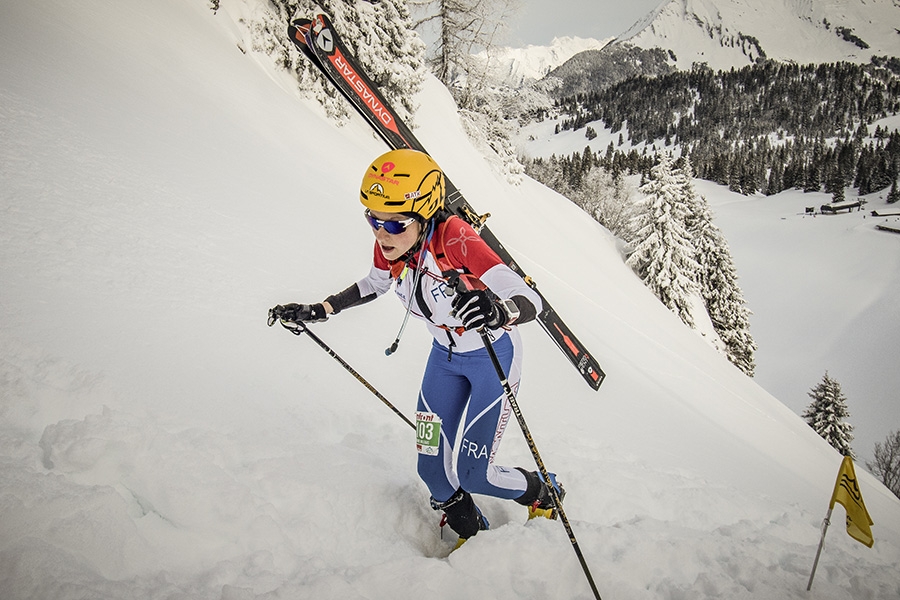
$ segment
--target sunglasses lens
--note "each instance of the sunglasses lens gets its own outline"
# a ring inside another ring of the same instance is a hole
[[[382,222],[382,226],[389,234],[396,235],[401,233],[405,231],[407,226],[407,222],[389,221]]]
[[[396,235],[404,232],[409,224],[411,224],[412,220],[401,221],[381,220],[374,217],[370,213],[366,212],[365,216],[371,227],[376,230],[382,227],[388,234]]]

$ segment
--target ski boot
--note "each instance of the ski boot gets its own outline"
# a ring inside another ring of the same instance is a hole
[[[557,512],[553,496],[540,474],[536,472],[529,472],[519,468],[517,469],[525,475],[527,482],[527,488],[525,493],[519,498],[514,501],[528,507],[528,520],[540,517],[556,520]],[[556,481],[556,474],[547,473],[561,503],[565,495],[565,488]]]
[[[454,550],[459,548],[466,540],[475,535],[480,531],[489,529],[489,523],[475,503],[470,494],[460,488],[451,498],[444,502],[437,502],[432,496],[430,500],[431,506],[434,510],[440,510],[444,513],[440,524],[441,528],[446,524],[458,534],[459,538]]]

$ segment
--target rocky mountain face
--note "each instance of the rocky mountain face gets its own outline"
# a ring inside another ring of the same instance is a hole
[[[900,0],[668,0],[618,38],[618,43],[628,43],[645,48],[658,47],[670,50],[676,55],[676,66],[682,70],[689,69],[695,63],[705,63],[715,70],[743,66],[765,58],[782,62],[815,63],[844,61],[858,63],[868,63],[872,55],[900,55]]]
[[[873,56],[900,56],[900,0],[667,0],[600,51],[580,52],[548,75],[560,79],[559,95],[601,89],[626,77],[637,74],[658,75],[674,70],[689,70],[695,66],[704,65],[714,70],[728,70],[767,60],[799,64],[836,62],[869,63]]]
[[[549,73],[546,79],[554,85],[548,86],[555,97],[564,97],[606,88],[629,77],[640,75],[654,76],[668,74],[676,69],[673,65],[675,56],[670,52],[659,48],[644,49],[625,43],[613,43],[600,50],[592,50],[579,53]]]

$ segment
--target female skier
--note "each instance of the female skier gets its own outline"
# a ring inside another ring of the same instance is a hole
[[[552,497],[539,473],[494,464],[494,459],[512,410],[478,330],[485,327],[493,337],[493,345],[512,389],[517,390],[520,378],[521,352],[517,325],[533,320],[541,308],[540,296],[503,262],[468,223],[444,210],[445,178],[439,166],[425,153],[407,149],[390,151],[376,159],[365,172],[359,195],[375,237],[373,264],[367,277],[316,304],[290,304],[274,306],[271,315],[284,321],[319,322],[343,310],[369,302],[395,286],[395,292],[409,313],[425,321],[434,338],[418,398],[416,418],[437,433],[432,444],[418,438],[418,474],[431,492],[431,507],[444,512],[446,523],[460,536],[457,546],[489,525],[472,498],[472,493],[511,499],[529,508],[529,519],[538,516],[556,518]],[[457,292],[447,281],[461,276],[470,281],[469,290]],[[560,498],[564,492],[551,476]],[[455,447],[461,425],[463,434]]]

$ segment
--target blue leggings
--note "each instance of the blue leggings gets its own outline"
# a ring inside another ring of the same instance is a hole
[[[442,420],[439,452],[435,455],[418,454],[418,473],[437,502],[445,502],[460,488],[468,492],[510,499],[520,498],[528,486],[525,477],[518,469],[494,465],[493,461],[507,424],[514,417],[487,350],[483,348],[465,353],[453,353],[448,362],[448,350],[435,341],[428,360],[418,400],[417,411],[436,413]],[[512,389],[517,390],[520,377],[520,355],[517,332],[515,343],[509,334],[502,335],[493,345]],[[459,428],[465,414],[465,421],[458,447]]]

